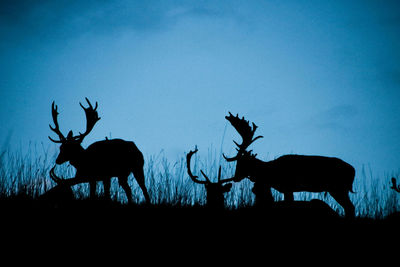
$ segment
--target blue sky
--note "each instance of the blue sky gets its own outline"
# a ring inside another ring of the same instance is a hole
[[[265,137],[251,146],[261,159],[270,160],[287,153],[334,156],[342,158],[360,170],[363,164],[369,164],[374,172],[400,173],[400,153],[400,4],[396,1],[340,1],[1,1],[0,8],[0,142],[11,133],[11,143],[24,146],[30,141],[52,146],[47,136],[52,134],[47,126],[51,122],[50,103],[55,100],[61,112],[59,122],[64,133],[71,129],[75,132],[82,131],[85,126],[84,114],[78,103],[86,97],[99,103],[100,121],[84,142],[84,147],[107,136],[135,141],[146,157],[157,154],[162,150],[172,161],[197,145],[201,152],[213,147],[219,151],[221,146],[226,154],[234,153],[233,139],[241,140],[224,118],[229,112],[238,113],[259,126],[257,133]]]

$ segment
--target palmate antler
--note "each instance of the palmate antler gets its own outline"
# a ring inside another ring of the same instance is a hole
[[[263,138],[263,136],[258,136],[254,138],[253,137],[257,128],[256,124],[254,123],[253,122],[251,127],[250,124],[243,116],[241,120],[238,115],[234,116],[229,112],[229,116],[224,117],[227,119],[240,135],[242,138],[242,142],[243,143],[239,144],[235,141],[233,141],[238,148],[237,147],[238,154],[234,157],[230,158],[226,157],[223,153],[223,157],[228,161],[233,161],[237,160],[240,155],[245,152],[248,147],[255,141],[260,138]]]
[[[86,117],[87,124],[86,125],[86,130],[83,134],[81,133],[77,136],[73,138],[79,141],[82,142],[85,137],[90,133],[96,123],[101,119],[98,115],[97,109],[98,105],[97,101],[96,101],[94,109],[93,107],[88,99],[88,98],[85,97],[86,100],[89,106],[90,107],[86,108],[80,103],[79,103],[82,108],[84,109]]]
[[[59,140],[52,139],[49,135],[49,139],[53,142],[58,143],[63,143],[67,141],[71,141],[82,142],[85,137],[90,133],[94,126],[100,119],[97,112],[98,103],[96,101],[94,109],[88,98],[85,98],[89,106],[89,107],[85,108],[81,103],[78,104],[84,109],[86,117],[86,131],[80,134],[74,137],[72,131],[70,131],[66,138],[61,132],[59,128],[58,119],[59,114],[57,108],[53,100],[52,107],[52,114],[53,122],[55,126],[53,127],[49,125],[51,130],[59,136]]]

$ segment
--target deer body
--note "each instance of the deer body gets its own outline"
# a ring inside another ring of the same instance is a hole
[[[89,182],[90,188],[90,197],[95,198],[97,181],[102,181],[104,186],[104,195],[109,199],[111,180],[112,177],[117,177],[119,183],[125,192],[129,203],[132,199],[131,189],[128,184],[128,177],[132,172],[144,195],[146,202],[150,202],[149,195],[145,186],[145,179],[143,169],[144,162],[143,155],[137,147],[134,142],[117,139],[99,141],[92,144],[85,150],[81,145],[82,141],[90,132],[99,119],[97,111],[97,102],[94,108],[86,97],[89,107],[85,108],[81,103],[81,106],[85,111],[87,122],[86,131],[74,137],[71,130],[66,138],[60,131],[57,118],[58,114],[57,108],[53,101],[52,108],[52,112],[54,127],[50,126],[51,130],[59,136],[60,140],[55,140],[50,137],[50,140],[56,143],[61,143],[60,152],[56,160],[56,164],[61,164],[68,161],[76,168],[76,177],[69,179],[62,179],[57,177],[54,173],[54,167],[49,174],[58,184],[65,186],[71,186],[78,183]]]
[[[143,155],[133,142],[120,139],[110,139],[96,142],[92,144],[85,150],[80,146],[81,149],[77,149],[79,152],[73,154],[70,160],[71,165],[75,167],[77,171],[75,177],[75,181],[89,181],[91,198],[95,197],[96,185],[96,181],[103,181],[105,197],[109,197],[110,184],[110,180],[113,176],[118,178],[119,183],[126,193],[129,202],[131,199],[131,190],[127,182],[128,177],[132,172],[144,194],[146,201],[149,201],[149,197],[144,182],[144,175],[143,170],[144,160]],[[56,161],[63,163],[59,159],[63,157],[63,153],[60,154]]]
[[[144,160],[142,154],[136,146],[134,142],[122,140],[123,139],[113,139],[109,140],[105,140],[96,142],[87,147],[87,149],[83,149],[72,158],[71,157],[70,162],[77,170],[77,176],[88,177],[88,179],[101,180],[106,178],[123,176],[124,175],[128,175],[136,169],[135,167],[139,167],[143,168]]]
[[[337,158],[318,156],[294,155],[284,155],[272,161],[266,162],[257,159],[253,156],[247,156],[243,159],[238,161],[236,171],[236,180],[240,180],[247,176],[254,184],[253,192],[256,194],[256,204],[261,206],[269,204],[273,200],[270,190],[271,187],[284,194],[286,201],[293,201],[293,192],[307,191],[308,192],[328,192],[345,210],[346,216],[354,217],[354,207],[349,198],[348,193],[352,192],[352,186],[355,174],[355,169],[349,164]]]
[[[234,141],[237,146],[237,155],[231,158],[225,157],[226,161],[236,161],[235,182],[247,178],[254,182],[253,192],[256,197],[256,204],[267,205],[273,200],[270,188],[273,188],[285,194],[285,201],[293,201],[293,192],[305,191],[312,192],[329,192],[332,197],[344,208],[346,216],[350,217],[354,217],[355,210],[354,206],[350,200],[348,193],[352,192],[352,186],[355,174],[355,169],[347,163],[337,158],[320,156],[292,155],[285,155],[271,161],[267,162],[262,161],[256,158],[257,154],[253,154],[246,149],[256,140],[263,137],[261,136],[254,137],[257,126],[253,123],[251,127],[248,120],[238,118],[230,113],[226,118],[242,137],[241,145]]]
[[[57,205],[62,204],[60,205],[70,203],[73,199],[74,201],[74,195],[72,189],[69,187],[64,186],[60,185],[57,185],[49,190],[43,194],[38,198],[41,203],[45,203],[57,206]]]
[[[241,162],[238,163],[237,172],[238,176],[242,176],[241,172],[248,174],[251,181],[267,184],[277,190],[283,193],[289,193],[303,191],[315,192],[334,191],[352,191],[352,184],[354,179],[355,171],[353,167],[347,163],[337,158],[318,156],[294,155],[285,155],[271,161],[265,162],[255,158],[249,161],[244,168],[249,170],[241,170]]]

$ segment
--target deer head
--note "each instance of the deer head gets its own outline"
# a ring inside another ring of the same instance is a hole
[[[396,180],[394,177],[391,179],[392,184],[391,189],[395,190],[396,192],[400,193],[400,185],[397,185]]]
[[[57,185],[46,192],[39,197],[39,200],[42,201],[49,203],[57,204],[64,203],[71,201],[74,199],[74,195],[70,185],[66,183],[64,183],[62,178],[57,177],[55,173],[54,174],[55,165],[50,171],[50,178],[54,181],[55,181]]]
[[[89,98],[85,98],[89,106],[90,107],[85,108],[80,102],[80,106],[81,106],[85,112],[86,118],[86,131],[83,133],[79,133],[79,135],[74,136],[72,130],[68,133],[67,137],[64,136],[60,130],[58,122],[58,109],[53,100],[52,107],[52,115],[54,126],[49,125],[50,129],[54,132],[59,136],[59,140],[55,140],[49,136],[49,138],[52,142],[61,144],[60,148],[60,152],[56,160],[56,164],[61,164],[67,161],[70,161],[77,157],[77,156],[83,149],[81,146],[83,139],[90,133],[94,126],[100,119],[96,110],[98,105],[96,101],[94,109],[93,107],[88,99]]]
[[[189,177],[191,178],[193,182],[204,185],[207,193],[207,206],[214,208],[223,208],[224,204],[224,198],[223,194],[229,192],[232,186],[231,182],[234,178],[221,179],[221,165],[219,168],[217,182],[211,182],[210,178],[201,170],[200,171],[203,176],[206,180],[199,180],[197,176],[193,175],[190,166],[191,158],[198,150],[196,147],[194,151],[190,151],[187,155],[187,169]]]
[[[249,164],[253,160],[255,159],[256,155],[251,153],[253,151],[247,151],[247,148],[255,141],[260,138],[263,138],[263,136],[258,136],[253,139],[257,126],[253,122],[251,127],[250,124],[243,116],[240,120],[239,115],[233,116],[229,111],[229,116],[224,117],[227,119],[240,135],[243,143],[239,144],[235,141],[233,141],[237,147],[237,155],[231,158],[227,157],[223,154],[223,156],[228,162],[237,161],[235,176],[235,181],[238,181],[245,177],[249,175],[248,172],[251,168],[248,168]]]

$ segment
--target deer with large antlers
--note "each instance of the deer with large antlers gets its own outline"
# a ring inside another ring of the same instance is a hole
[[[203,176],[206,180],[199,180],[197,176],[193,175],[190,165],[191,159],[193,154],[197,153],[198,149],[196,147],[194,151],[190,151],[187,155],[187,171],[189,176],[193,182],[204,185],[206,190],[207,195],[206,197],[207,203],[207,207],[213,208],[220,209],[224,208],[224,193],[230,192],[232,185],[230,182],[234,180],[234,178],[221,179],[221,165],[219,168],[217,182],[211,182],[210,178],[201,170],[200,171]]]
[[[84,149],[81,144],[83,140],[91,131],[100,118],[97,111],[97,101],[94,108],[86,97],[89,107],[86,108],[80,103],[86,115],[86,131],[75,136],[70,130],[66,138],[60,130],[58,122],[58,112],[57,107],[53,101],[52,106],[52,115],[54,127],[50,125],[50,129],[58,135],[59,141],[49,137],[52,142],[61,143],[60,152],[56,160],[56,164],[61,164],[68,161],[76,168],[76,174],[75,178],[65,179],[56,176],[53,168],[50,173],[51,178],[60,185],[69,187],[76,184],[88,182],[90,186],[90,198],[93,199],[96,194],[96,185],[98,181],[102,181],[104,188],[104,194],[106,198],[110,198],[110,186],[112,177],[117,177],[120,185],[126,194],[129,203],[132,201],[132,194],[128,182],[128,177],[132,172],[141,189],[147,203],[150,203],[149,195],[145,186],[145,179],[143,170],[144,160],[143,155],[137,147],[134,142],[117,139],[108,139],[96,142]]]
[[[229,111],[229,116],[225,117],[237,131],[242,138],[241,145],[234,141],[237,146],[237,155],[231,158],[224,156],[228,162],[236,161],[235,181],[239,181],[247,177],[254,183],[253,191],[256,195],[256,204],[261,201],[264,204],[273,200],[270,189],[273,188],[284,194],[285,201],[293,201],[293,192],[305,191],[312,192],[327,192],[344,208],[346,217],[354,217],[355,209],[347,193],[352,192],[352,186],[355,174],[355,169],[349,164],[337,158],[320,156],[294,155],[285,155],[271,161],[265,162],[256,158],[257,155],[246,149],[255,141],[263,136],[253,137],[257,127],[254,123],[250,126],[249,122],[244,119],[244,116],[241,120],[238,115],[234,117]]]

